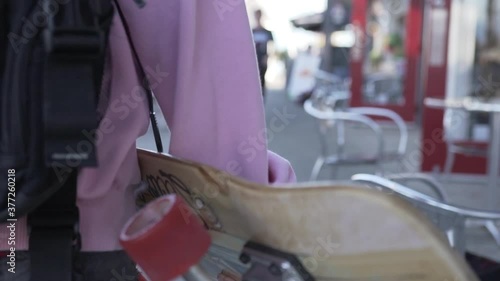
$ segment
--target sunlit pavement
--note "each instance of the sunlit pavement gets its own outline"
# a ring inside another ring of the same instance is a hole
[[[265,102],[266,120],[267,120],[269,149],[281,155],[290,161],[296,173],[299,182],[308,181],[312,167],[320,150],[316,121],[305,113],[300,106],[289,101],[284,91],[270,90],[267,94]],[[485,186],[464,182],[456,181],[452,183],[445,183],[444,187],[452,202],[461,205],[480,209],[489,198],[485,191]],[[420,132],[417,126],[409,126],[409,141],[407,154],[404,160],[397,163],[384,164],[384,173],[411,172],[419,171],[420,159]],[[467,243],[469,251],[500,261],[500,247],[496,245],[491,237],[483,228],[476,227],[467,230],[468,239]],[[355,128],[347,131],[347,152],[355,152],[370,153],[376,149],[375,142],[368,131],[360,128]],[[335,179],[346,180],[356,173],[375,173],[375,167],[367,165],[363,166],[343,167],[338,170],[334,178],[330,168],[326,166],[320,175],[319,180]],[[396,129],[383,127],[387,141],[385,148],[396,148],[398,135]],[[137,141],[138,147],[155,150],[155,142],[150,128],[148,133]],[[168,137],[169,133],[160,111],[156,109],[164,144],[168,149]],[[424,187],[414,186],[420,190],[426,192]]]

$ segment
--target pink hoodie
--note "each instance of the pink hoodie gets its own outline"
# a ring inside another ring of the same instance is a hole
[[[171,131],[170,154],[208,164],[261,184],[295,181],[295,176],[288,162],[275,154],[267,152],[267,143],[256,143],[255,139],[265,132],[264,114],[253,41],[243,0],[147,0],[145,8],[139,9],[133,0],[119,0],[127,21],[142,64],[146,70],[157,98]],[[136,150],[136,139],[148,130],[148,111],[145,94],[141,92],[128,41],[121,21],[116,14],[110,33],[110,69],[104,76],[109,78],[110,94],[109,106],[100,125],[98,147],[99,169],[88,168],[81,171],[78,183],[78,204],[80,211],[80,228],[82,236],[82,251],[108,251],[120,249],[118,235],[125,222],[135,211],[133,188],[140,180]],[[16,250],[27,249],[27,234],[25,220],[21,219],[17,224],[16,235]],[[1,233],[0,249],[8,249],[5,234]],[[2,225],[1,232],[7,229]]]

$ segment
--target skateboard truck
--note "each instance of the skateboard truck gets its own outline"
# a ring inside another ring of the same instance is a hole
[[[150,281],[158,281],[173,280],[180,277],[188,281],[207,281],[212,280],[198,264],[208,251],[211,243],[211,238],[196,215],[191,211],[181,197],[171,194],[156,199],[145,206],[127,222],[120,236],[120,242],[127,253],[136,263],[140,272],[141,280]],[[243,275],[242,281],[314,281],[312,276],[295,256],[254,242],[246,242],[240,257],[240,261],[251,266]]]
[[[239,258],[242,263],[246,264],[250,264],[250,269],[246,272],[243,275],[242,281],[315,281],[314,277],[309,273],[296,256],[253,242],[247,242],[244,247],[242,252]]]

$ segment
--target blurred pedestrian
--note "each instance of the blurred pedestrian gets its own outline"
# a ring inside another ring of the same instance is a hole
[[[269,42],[274,41],[272,33],[266,29],[262,25],[262,15],[263,15],[261,10],[256,10],[254,16],[255,16],[256,24],[255,28],[252,30],[255,44],[257,58],[260,76],[261,85],[262,89],[262,95],[265,96],[265,74],[267,70],[268,64],[268,60],[269,52],[268,48]]]

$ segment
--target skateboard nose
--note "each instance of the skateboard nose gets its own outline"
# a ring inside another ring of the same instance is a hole
[[[192,266],[198,263],[210,246],[211,239],[198,217],[181,197],[172,194],[161,197],[151,202],[145,206],[127,222],[120,235],[120,242],[128,254],[139,266],[151,281],[163,281],[173,279],[183,274]]]

